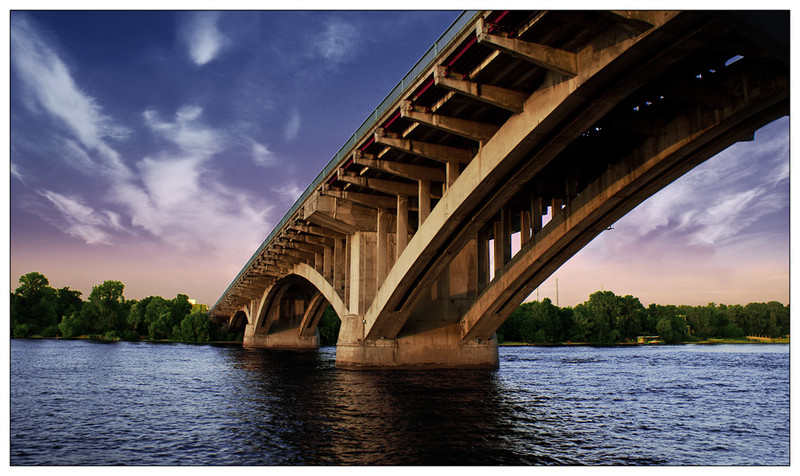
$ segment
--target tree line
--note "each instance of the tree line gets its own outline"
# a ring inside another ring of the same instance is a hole
[[[629,295],[619,297],[610,291],[599,291],[590,295],[587,301],[572,307],[558,307],[549,300],[522,303],[497,331],[498,341],[546,344],[581,342],[592,344],[612,344],[634,342],[641,336],[658,336],[658,340],[665,343],[693,342],[710,338],[738,338],[746,336],[783,337],[789,335],[789,307],[775,301],[742,305],[709,304],[700,306],[650,304],[646,309],[637,298]],[[124,284],[118,281],[106,281],[94,287],[85,302],[81,297],[82,292],[65,287],[56,289],[50,287],[48,279],[37,271],[21,276],[19,287],[10,295],[11,337],[29,337],[33,336],[70,338],[88,336],[104,340],[137,340],[141,338],[187,342],[242,341],[242,334],[231,333],[225,325],[212,321],[205,310],[193,307],[185,294],[179,294],[172,300],[153,295],[140,300],[124,299]],[[321,345],[336,345],[341,320],[329,306],[321,317],[318,327]]]
[[[742,338],[746,336],[783,337],[789,335],[789,306],[773,301],[765,303],[750,303],[746,305],[729,305],[710,303],[704,306],[650,304],[646,309],[637,298],[630,295],[618,296],[610,291],[599,291],[590,295],[589,300],[574,307],[561,308],[553,304],[550,299],[523,303],[506,321],[497,332],[498,340],[529,343],[550,344],[572,342],[584,342],[592,344],[610,344],[636,342],[639,336],[657,336],[659,341],[670,344],[703,340],[711,338]]]
[[[166,299],[160,296],[150,296],[140,300],[126,299],[124,295],[124,284],[119,281],[106,281],[94,287],[85,302],[81,297],[82,292],[65,287],[58,289],[51,287],[47,278],[39,272],[30,272],[19,279],[20,285],[10,296],[11,337],[29,337],[34,336],[72,338],[84,336],[100,340],[138,340],[144,337],[151,340],[165,340],[187,342],[200,342],[241,340],[241,335],[229,333],[225,327],[211,320],[203,306],[192,306],[186,294],[178,294],[174,299]]]

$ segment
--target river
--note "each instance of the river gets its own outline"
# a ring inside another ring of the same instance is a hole
[[[706,345],[615,347],[501,347],[499,371],[344,371],[335,369],[335,347],[302,353],[256,351],[230,346],[14,339],[10,343],[10,464],[20,465],[530,465],[788,465],[790,452],[790,357],[788,345]]]

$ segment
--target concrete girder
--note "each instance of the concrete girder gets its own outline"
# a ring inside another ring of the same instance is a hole
[[[320,236],[313,234],[298,234],[297,239],[307,243],[318,245],[322,247],[328,247],[333,246],[334,238],[327,236]]]
[[[318,245],[301,241],[296,241],[298,240],[293,238],[286,242],[286,246],[290,248],[294,248],[298,250],[317,254],[318,253],[322,253],[323,249],[323,246]]]
[[[356,185],[360,187],[370,189],[387,194],[412,196],[417,194],[417,185],[390,180],[355,176],[340,169],[337,172],[337,177],[339,181]]]
[[[453,134],[482,143],[491,139],[500,127],[495,125],[456,117],[444,116],[429,112],[416,111],[410,101],[404,101],[401,106],[401,117]]]
[[[296,248],[290,243],[286,242],[284,243],[278,243],[278,247],[283,247],[283,252],[284,254],[298,258],[302,261],[309,261],[313,262],[314,258],[314,253],[312,252],[310,253],[306,251]]]
[[[326,239],[342,238],[346,235],[318,225],[310,224],[300,224],[296,223],[291,225],[290,224],[290,229],[312,236],[314,236]]]
[[[452,78],[447,75],[447,67],[440,65],[434,69],[434,80],[436,85],[448,89],[455,91],[467,96],[497,107],[505,109],[515,113],[521,112],[525,100],[529,95],[525,93],[491,85],[478,83],[461,79]]]
[[[468,164],[474,156],[475,152],[471,150],[437,144],[392,137],[386,136],[382,129],[377,129],[374,135],[375,142],[404,152],[433,160],[446,163],[454,162],[460,164]]]
[[[446,178],[445,171],[436,168],[413,164],[409,164],[391,161],[376,159],[365,155],[358,150],[352,156],[354,163],[402,177],[411,180],[429,180],[440,182],[445,182]]]
[[[351,235],[358,231],[375,231],[376,209],[362,206],[350,201],[343,201],[331,196],[327,196],[318,191],[311,195],[304,206],[303,219],[316,225],[330,229],[342,235]]]
[[[356,192],[325,189],[323,192],[324,195],[328,195],[339,199],[351,201],[370,208],[393,208],[395,205],[396,199],[393,197]]]
[[[548,46],[525,41],[517,38],[513,39],[490,33],[483,19],[478,19],[476,26],[476,34],[478,43],[501,51],[515,57],[553,71],[572,77],[578,74],[577,54],[572,52]]]

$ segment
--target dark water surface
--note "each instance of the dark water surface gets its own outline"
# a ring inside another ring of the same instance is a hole
[[[335,348],[303,353],[249,351],[234,347],[139,343],[104,344],[84,341],[12,340],[10,344],[10,461],[12,465],[288,465],[301,464],[482,465],[601,464],[714,465],[789,465],[789,345],[664,346],[613,348],[571,347],[500,347],[500,371],[359,372],[335,370]]]

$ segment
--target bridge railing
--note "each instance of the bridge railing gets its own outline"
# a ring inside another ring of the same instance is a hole
[[[480,11],[471,10],[462,12],[451,25],[417,62],[351,136],[284,215],[261,245],[252,256],[227,288],[220,299],[224,298],[241,277],[305,201],[327,176],[332,173],[349,154],[356,145],[373,126],[378,120],[406,91],[431,65],[441,51],[473,21]],[[211,310],[212,315],[219,302],[218,300]]]

